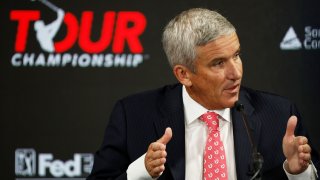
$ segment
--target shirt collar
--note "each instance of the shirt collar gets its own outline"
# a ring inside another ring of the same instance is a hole
[[[225,120],[229,122],[231,122],[231,119],[230,108],[228,108],[217,110],[209,110],[202,106],[190,97],[190,96],[186,90],[185,86],[183,86],[182,94],[183,100],[184,111],[185,117],[185,122],[187,125],[192,123],[193,121],[197,120],[200,116],[208,111],[213,111],[218,114]]]

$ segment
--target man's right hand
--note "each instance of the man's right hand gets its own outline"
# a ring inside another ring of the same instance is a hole
[[[158,140],[157,141],[150,144],[148,148],[148,150],[145,157],[145,166],[148,172],[152,178],[155,178],[160,176],[165,169],[165,167],[164,165],[166,161],[167,152],[166,151],[166,144],[171,140],[172,136],[172,132],[171,128],[166,128],[164,135]]]

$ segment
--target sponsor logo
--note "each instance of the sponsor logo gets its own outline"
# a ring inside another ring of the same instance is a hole
[[[305,29],[305,36],[304,45],[305,49],[309,50],[316,49],[320,49],[320,28],[315,28],[311,26],[306,26]]]
[[[63,161],[59,159],[55,159],[53,154],[49,153],[39,153],[37,157],[35,149],[16,149],[15,154],[15,173],[17,177],[53,177],[57,178],[64,177],[85,177],[90,174],[93,164],[93,154],[87,153],[75,153],[71,159]],[[36,159],[38,159],[38,163],[36,163]]]
[[[300,41],[293,27],[291,26],[286,33],[281,43],[280,44],[280,49],[285,50],[297,50],[301,49],[310,50],[315,50],[320,49],[320,28],[316,28],[311,26],[306,26],[304,29],[304,37],[303,41]]]
[[[36,172],[36,152],[33,150],[35,149],[17,149],[15,152],[15,174],[21,176],[34,176]]]
[[[280,44],[280,48],[283,50],[294,50],[301,49],[302,47],[302,45],[295,32],[293,28],[294,27],[290,27],[286,34],[285,35],[281,43]]]
[[[140,37],[144,32],[147,24],[146,16],[138,11],[108,11],[104,12],[101,24],[97,24],[94,20],[97,15],[92,11],[86,10],[82,12],[80,17],[75,16],[72,12],[68,12],[56,6],[47,0],[38,0],[51,9],[56,15],[55,19],[50,22],[46,22],[42,17],[46,11],[32,10],[11,10],[9,19],[17,24],[14,50],[15,54],[12,55],[11,62],[12,66],[17,67],[25,66],[40,67],[136,67],[142,63],[146,59],[150,56],[144,53],[144,49]],[[41,53],[31,52],[27,51],[28,44],[32,41],[38,43],[41,49]],[[101,27],[99,40],[92,40],[93,33],[92,30],[94,26]],[[58,33],[63,38],[59,40],[54,39]],[[78,48],[77,53],[70,53],[74,48]],[[30,33],[34,33],[34,36],[30,36]]]

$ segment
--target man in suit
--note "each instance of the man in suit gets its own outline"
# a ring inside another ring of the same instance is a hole
[[[245,180],[251,177],[250,170],[252,147],[241,118],[241,114],[235,110],[234,105],[236,101],[240,101],[244,106],[249,122],[249,128],[253,132],[254,142],[264,158],[264,163],[262,167],[262,179],[316,179],[316,170],[319,166],[319,158],[308,141],[307,134],[302,125],[301,118],[294,104],[284,98],[268,93],[257,91],[240,86],[242,77],[242,63],[240,57],[240,45],[234,26],[217,12],[205,9],[196,8],[184,11],[169,22],[165,29],[163,36],[163,46],[175,76],[180,83],[127,97],[117,102],[111,115],[109,123],[106,129],[102,146],[96,153],[92,172],[88,179],[149,179],[184,180],[217,179],[220,174],[211,177],[205,167],[208,157],[212,157],[207,148],[208,143],[211,139],[212,129],[204,119],[205,115],[209,119],[208,112],[216,115],[216,121],[211,124],[218,123],[218,128],[214,130],[218,138],[217,143],[222,141],[221,151],[226,159],[220,163],[222,172],[226,173],[223,179],[236,180]]]

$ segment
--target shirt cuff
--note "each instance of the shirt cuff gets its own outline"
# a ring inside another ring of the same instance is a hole
[[[145,167],[144,161],[145,157],[146,154],[143,154],[143,155],[130,164],[126,172],[127,174],[127,179],[130,180],[152,180],[154,179],[150,176]]]
[[[309,165],[307,169],[303,172],[299,174],[290,174],[290,173],[286,171],[285,167],[285,163],[287,163],[287,159],[283,164],[283,168],[289,180],[314,180],[315,178],[315,176],[313,172],[312,165]]]

